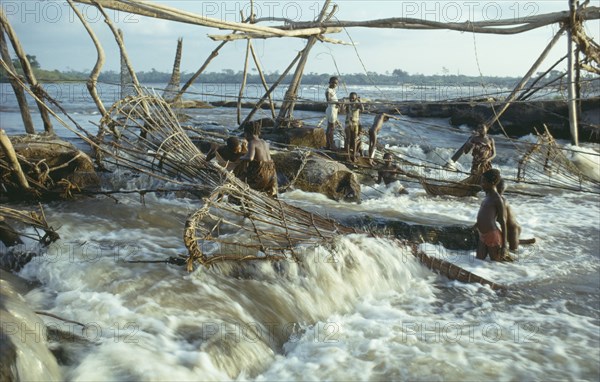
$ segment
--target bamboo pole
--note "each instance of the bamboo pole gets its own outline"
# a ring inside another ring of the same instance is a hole
[[[300,84],[304,70],[310,51],[315,44],[317,40],[315,36],[311,36],[308,40],[302,56],[299,61],[296,70],[289,86],[287,90],[276,121],[277,125],[278,125],[288,118],[291,119],[293,115],[293,109],[295,104],[295,100],[297,96],[297,91]],[[318,22],[322,21],[332,0],[326,0],[318,17]]]
[[[247,116],[242,123],[242,125],[250,121],[256,112],[264,102],[279,84],[287,75],[291,69],[298,61],[302,55],[304,51],[300,51],[295,58],[285,70],[275,83],[274,83],[265,94],[256,104],[252,110]]]
[[[13,77],[8,76],[19,107],[25,130],[27,134],[35,134],[35,130],[24,91],[19,85]],[[16,72],[9,53],[8,48],[3,29],[0,24],[0,48],[2,60],[7,64],[11,71]]]
[[[105,54],[103,48],[91,27],[79,10],[75,5],[72,0],[67,0],[69,4],[82,23],[93,42],[97,52],[97,58],[96,63],[86,83],[87,88],[98,109],[103,117],[106,116],[107,112],[97,92],[96,86],[100,71],[104,64],[105,60]]]
[[[23,71],[28,81],[33,92],[37,95],[39,100],[36,102],[44,125],[44,130],[49,134],[53,133],[52,123],[48,113],[44,107],[43,100],[43,94],[44,92],[41,86],[38,82],[24,51],[14,30],[5,15],[3,10],[0,8],[0,21],[5,31],[22,66]]]
[[[576,59],[574,50],[573,35],[573,31],[575,30],[577,23],[576,16],[577,0],[569,0],[570,15],[569,22],[569,27],[567,31],[568,39],[567,45],[568,65],[568,101],[569,121],[572,143],[577,146],[578,144],[578,124],[576,100],[575,77],[575,71]]]
[[[224,41],[219,44],[211,53],[200,68],[196,72],[184,85],[175,97],[173,101],[175,103],[180,100],[182,96],[198,77],[207,67],[210,62],[219,55],[219,51],[228,41]]]
[[[265,91],[268,91],[268,85],[262,69],[262,66],[256,53],[252,43],[250,43],[250,51],[252,55],[254,62],[258,72]],[[270,106],[272,117],[274,120],[276,116],[275,110],[275,106],[273,102],[272,98],[270,94],[268,94],[268,98]]]
[[[13,146],[10,140],[6,134],[4,129],[0,128],[0,146],[3,150],[5,154],[10,167],[13,173],[17,179],[19,185],[25,190],[29,190],[30,188],[29,184],[25,176],[19,163]]]

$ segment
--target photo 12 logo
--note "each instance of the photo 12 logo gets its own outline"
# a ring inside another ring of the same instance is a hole
[[[403,1],[401,4],[401,17],[417,19],[434,22],[451,23],[484,21],[485,22],[502,20],[503,19],[510,19],[517,21],[536,15],[540,13],[538,2],[528,1],[529,2],[506,1],[409,1]]]
[[[46,0],[40,1],[3,1],[1,6],[4,13],[11,22],[16,22],[24,24],[49,23],[57,23],[61,22],[76,23],[80,23],[79,17],[67,1],[50,1]],[[104,23],[104,16],[96,6],[91,4],[86,4],[73,2],[79,13],[81,13],[88,23]],[[132,13],[122,12],[110,9],[104,9],[105,13],[109,16],[112,21],[118,23],[138,23],[140,16]]]

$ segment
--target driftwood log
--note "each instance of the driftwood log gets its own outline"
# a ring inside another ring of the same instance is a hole
[[[310,152],[303,153],[297,152],[274,153],[272,157],[275,162],[280,181],[279,185],[283,190],[291,188],[296,188],[304,191],[321,193],[325,195],[329,198],[337,201],[356,202],[360,202],[360,186],[354,173],[342,164],[324,157],[318,156]]]

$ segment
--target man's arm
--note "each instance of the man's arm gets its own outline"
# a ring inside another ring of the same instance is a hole
[[[251,140],[248,144],[248,151],[245,155],[240,158],[240,160],[246,160],[250,161],[254,160],[256,152],[256,149],[254,140]]]
[[[218,147],[219,146],[214,143],[212,143],[208,153],[207,152],[206,160],[207,162],[213,160],[211,159],[215,158]]]
[[[492,154],[488,161],[490,161],[495,158],[496,154],[495,142],[494,141],[491,137],[490,139],[491,143]]]

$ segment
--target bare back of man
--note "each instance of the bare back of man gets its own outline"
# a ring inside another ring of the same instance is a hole
[[[270,154],[269,148],[269,144],[265,141],[255,136],[249,140],[248,147],[248,151],[246,155],[240,159],[253,161],[252,160],[267,162],[272,160]]]
[[[385,121],[389,120],[389,116],[385,113],[381,113],[376,115],[374,119],[373,124],[369,131],[369,158],[373,159],[375,151],[377,140],[377,135],[381,129]]]
[[[271,158],[269,148],[269,144],[265,141],[259,138],[260,130],[260,125],[252,124],[245,127],[245,136],[248,141],[248,152],[244,156],[240,158],[241,163],[234,170],[234,174],[239,178],[246,182],[252,189],[266,193],[274,197],[277,195],[277,176],[274,163]]]
[[[497,191],[496,186],[500,180],[500,175],[498,170],[492,169],[485,172],[482,177],[481,184],[482,189],[486,192],[486,196],[481,205],[477,215],[477,221],[475,226],[479,232],[479,242],[475,258],[483,260],[489,255],[492,260],[497,261],[506,261],[511,259],[505,256],[506,251],[507,233],[505,209],[503,199]],[[500,224],[500,230],[496,224],[497,220]]]

